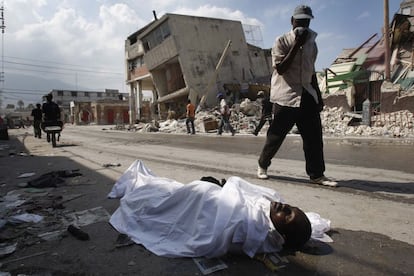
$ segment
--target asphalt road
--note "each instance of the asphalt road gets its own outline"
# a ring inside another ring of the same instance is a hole
[[[134,160],[141,159],[155,174],[186,183],[205,175],[223,179],[235,174],[250,182],[273,188],[282,194],[286,201],[307,211],[313,211],[330,220],[333,243],[312,242],[301,252],[287,255],[290,264],[279,271],[277,275],[410,275],[414,270],[412,259],[414,255],[414,212],[413,205],[414,193],[413,154],[411,141],[400,141],[364,139],[325,139],[325,152],[328,174],[342,185],[338,188],[332,188],[310,185],[304,171],[303,155],[299,137],[289,137],[269,169],[270,179],[263,182],[255,178],[258,155],[265,137],[235,136],[225,135],[218,137],[213,134],[191,136],[156,133],[145,134],[125,131],[114,131],[100,127],[81,127],[67,126],[63,132],[59,146],[54,149],[43,140],[36,139],[20,130],[10,132],[34,158],[9,159],[0,158],[3,174],[19,168],[18,173],[30,170],[45,171],[55,169],[80,168],[84,175],[86,185],[67,187],[59,191],[83,193],[87,195],[69,203],[67,208],[81,209],[103,206],[111,213],[117,208],[118,202],[104,198],[114,182]],[[96,223],[84,228],[92,236],[91,241],[82,243],[66,237],[57,242],[45,242],[33,245],[13,254],[14,258],[40,251],[51,251],[48,261],[31,258],[5,266],[9,271],[27,273],[22,267],[34,270],[39,267],[55,275],[72,272],[76,275],[82,272],[88,275],[201,275],[191,259],[173,259],[159,258],[137,245],[119,249],[111,247],[117,235],[108,225]],[[261,263],[243,256],[227,255],[221,259],[228,265],[227,269],[215,273],[214,275],[273,275]],[[18,180],[4,174],[1,178],[17,184]],[[121,164],[117,167],[103,167],[102,164]],[[12,184],[1,188],[11,188]]]

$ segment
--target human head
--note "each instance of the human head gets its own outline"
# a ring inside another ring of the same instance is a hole
[[[296,7],[292,16],[291,21],[293,28],[299,27],[303,27],[308,28],[310,24],[310,20],[314,18],[313,15],[312,11],[310,7],[305,5],[300,5]]]
[[[258,90],[257,97],[259,98],[263,98],[264,96],[264,91],[260,90],[259,92]]]
[[[270,213],[270,217],[273,224],[278,232],[282,235],[285,240],[285,248],[297,250],[301,248],[310,238],[312,230],[311,225],[309,220],[303,211],[296,207],[293,207],[287,204],[283,204],[279,202],[271,202]]]
[[[53,95],[51,94],[47,94],[46,97],[46,99],[48,102],[52,101],[53,97]]]
[[[217,95],[217,99],[223,99],[224,97],[222,93],[220,91]]]
[[[189,99],[188,98],[187,103],[191,103],[191,100]]]
[[[41,104],[39,103],[37,103],[36,106],[37,108],[41,108]]]

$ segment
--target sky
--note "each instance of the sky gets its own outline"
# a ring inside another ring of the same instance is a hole
[[[356,48],[374,34],[381,38],[384,21],[384,0],[255,0],[211,0],[207,1],[193,0],[48,0],[0,0],[3,7],[5,31],[2,35],[1,60],[4,81],[0,83],[3,103],[14,103],[21,98],[26,104],[39,102],[40,97],[53,89],[86,89],[96,91],[115,89],[127,93],[124,53],[125,39],[154,19],[153,10],[160,17],[166,13],[172,13],[237,20],[253,29],[246,38],[261,48],[271,48],[276,37],[290,30],[290,18],[295,7],[300,4],[310,5],[314,15],[310,28],[318,33],[317,40],[319,51],[315,69],[320,70],[329,66],[344,48]],[[401,0],[389,0],[390,20],[399,10]]]

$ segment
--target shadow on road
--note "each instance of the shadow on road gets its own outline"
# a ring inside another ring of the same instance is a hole
[[[399,202],[414,203],[414,182],[408,182],[404,183],[398,182],[390,182],[384,181],[380,182],[376,181],[371,181],[354,179],[350,180],[337,181],[339,186],[335,188],[330,187],[326,187],[319,185],[311,184],[308,179],[285,176],[274,176],[270,175],[269,179],[292,183],[302,185],[313,186],[319,188],[334,189],[334,190],[338,189],[342,192],[357,193],[366,193],[372,196],[392,200],[398,200]]]

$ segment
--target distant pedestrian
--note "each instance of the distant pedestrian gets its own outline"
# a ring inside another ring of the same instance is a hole
[[[42,111],[44,115],[43,122],[44,126],[51,125],[58,125],[62,128],[64,123],[60,120],[61,116],[61,111],[58,105],[53,100],[53,95],[51,94],[47,94],[46,97],[46,101],[42,106]],[[47,140],[49,143],[51,138],[49,133],[47,133]],[[60,134],[59,133],[58,140],[60,136]]]
[[[302,138],[306,164],[306,172],[309,176],[311,183],[329,186],[334,186],[338,184],[324,176],[325,166],[323,149],[322,128],[320,116],[320,112],[324,107],[315,72],[315,63],[317,55],[317,46],[315,41],[317,34],[308,27],[313,16],[310,6],[300,5],[295,8],[291,21],[292,30],[277,38],[272,49],[272,65],[274,69],[271,80],[271,91],[270,100],[274,105],[274,114],[273,121],[267,133],[266,141],[258,161],[257,177],[261,179],[268,179],[267,170],[273,158],[279,149],[289,131],[296,124]]]
[[[229,121],[230,115],[230,109],[228,106],[223,94],[222,93],[218,93],[217,98],[219,99],[220,121],[218,130],[217,134],[220,135],[221,135],[223,131],[223,127],[231,132],[233,137],[235,135],[235,131],[231,125]]]
[[[269,97],[265,95],[264,91],[259,91],[257,95],[258,100],[260,101],[261,107],[261,115],[259,123],[255,129],[253,133],[256,137],[266,122],[267,121],[269,122],[269,126],[271,125],[272,121],[272,111],[273,105],[270,101]]]
[[[195,106],[192,104],[190,99],[188,99],[186,109],[186,120],[187,134],[191,134],[190,133],[194,135],[195,133],[195,128],[194,124],[195,116]],[[190,130],[190,124],[191,126],[191,133]]]
[[[42,117],[43,113],[41,108],[41,104],[37,103],[39,104],[36,104],[36,108],[32,110],[31,115],[33,117],[33,121],[34,133],[35,138],[41,138],[41,129]]]

